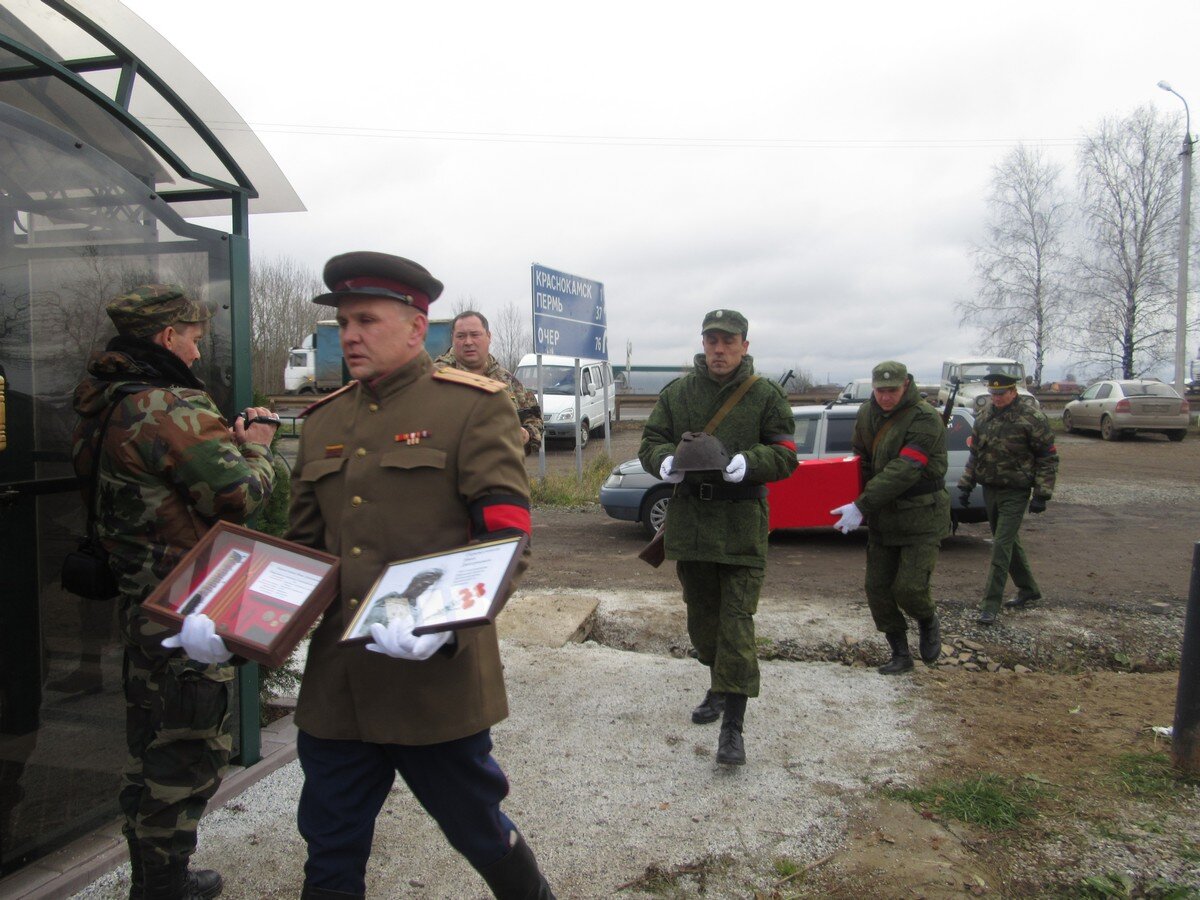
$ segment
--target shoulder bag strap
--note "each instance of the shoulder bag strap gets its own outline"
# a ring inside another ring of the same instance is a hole
[[[905,426],[909,423],[915,415],[916,409],[915,405],[905,413],[900,416],[889,418],[876,434],[872,442],[871,449],[872,459],[880,441],[892,425],[901,419],[905,419]]]
[[[727,415],[745,395],[754,383],[760,378],[756,375],[752,375],[745,381],[730,395],[722,406],[712,418],[703,430],[707,434],[711,435]]]

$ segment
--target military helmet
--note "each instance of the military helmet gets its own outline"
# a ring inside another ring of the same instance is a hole
[[[672,468],[674,472],[703,471],[714,471],[726,469],[730,461],[730,455],[721,441],[713,435],[703,432],[685,432],[676,448]]]

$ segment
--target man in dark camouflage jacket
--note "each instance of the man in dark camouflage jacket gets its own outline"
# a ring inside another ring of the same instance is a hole
[[[196,825],[227,764],[231,747],[227,702],[234,671],[228,653],[192,655],[162,646],[170,631],[145,619],[140,604],[218,518],[241,524],[268,499],[274,482],[270,424],[228,425],[190,367],[198,358],[209,310],[172,285],[145,285],[111,301],[106,309],[119,334],[89,360],[88,375],[75,389],[74,406],[80,417],[72,448],[76,473],[88,482],[97,468],[97,529],[120,587],[119,613],[125,650],[124,683],[129,756],[119,795],[132,866],[131,898],[210,898],[221,892],[221,876],[209,870],[188,871],[188,861],[196,846]],[[247,409],[247,419],[270,416],[268,409]],[[111,412],[101,447],[97,447],[101,427]]]
[[[958,485],[964,507],[976,483],[982,485],[993,542],[990,568],[978,622],[983,625],[994,624],[1007,580],[1010,574],[1019,593],[1003,605],[1009,608],[1024,608],[1041,600],[1042,596],[1019,538],[1019,531],[1026,509],[1035,515],[1043,512],[1054,491],[1058,460],[1053,434],[1047,418],[1030,400],[1018,395],[1015,376],[994,374],[987,381],[991,403],[981,411],[976,421],[968,463]]]
[[[517,377],[500,365],[490,353],[491,336],[488,321],[484,315],[474,310],[468,310],[457,314],[452,323],[452,348],[434,361],[436,366],[462,369],[503,383],[518,415],[522,430],[522,440],[526,455],[537,452],[543,441],[544,426],[536,394],[525,388]]]

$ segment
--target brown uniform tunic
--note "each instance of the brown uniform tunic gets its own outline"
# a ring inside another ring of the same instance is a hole
[[[505,718],[508,711],[495,628],[489,625],[457,631],[457,647],[422,662],[406,661],[367,651],[364,645],[339,645],[341,634],[387,562],[450,549],[509,527],[529,531],[529,488],[514,408],[502,385],[452,370],[433,376],[432,360],[423,351],[416,359],[370,386],[357,382],[312,409],[305,420],[293,476],[290,539],[341,556],[340,593],[323,616],[310,645],[296,713],[296,726],[317,738],[415,745],[438,743],[473,735]],[[428,432],[414,442],[406,434]]]

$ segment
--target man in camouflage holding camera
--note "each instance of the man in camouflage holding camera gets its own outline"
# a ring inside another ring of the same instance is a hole
[[[958,483],[962,506],[966,506],[975,484],[982,484],[993,544],[990,567],[978,623],[989,627],[996,621],[1009,575],[1018,589],[1017,595],[1004,603],[1005,608],[1023,609],[1043,599],[1018,534],[1026,511],[1040,515],[1052,497],[1059,462],[1049,421],[1030,399],[1019,396],[1014,375],[992,374],[986,379],[991,401],[977,417],[967,466]]]
[[[141,603],[218,519],[242,524],[270,497],[275,475],[270,444],[275,427],[260,420],[274,418],[266,408],[251,408],[230,427],[190,367],[198,360],[210,310],[175,285],[148,284],[112,300],[106,309],[119,334],[89,360],[88,375],[75,390],[74,407],[80,418],[74,437],[74,471],[86,483],[96,476],[97,530],[119,587],[119,614],[125,651],[124,680],[128,758],[118,798],[131,859],[131,898],[183,900],[215,897],[223,889],[220,874],[210,870],[188,871],[199,819],[217,786],[231,750],[228,707],[229,685],[235,674],[227,652],[212,654],[204,640],[185,652],[170,630],[147,620]]]

